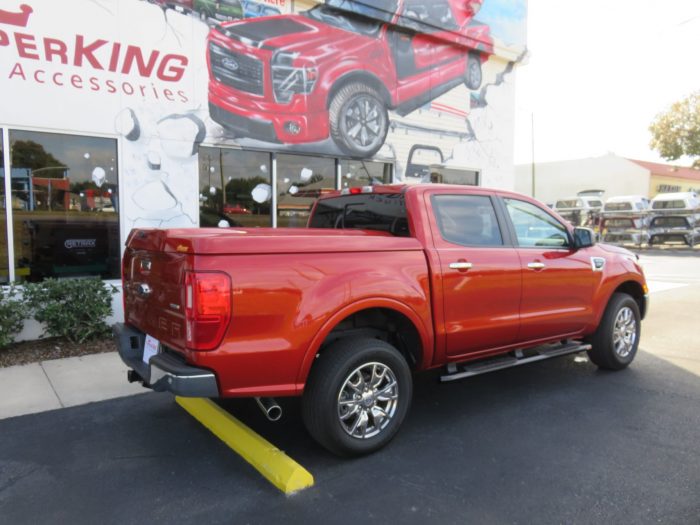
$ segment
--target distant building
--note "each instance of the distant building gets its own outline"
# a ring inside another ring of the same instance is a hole
[[[682,167],[665,164],[633,160],[633,162],[646,169],[650,172],[650,185],[649,196],[652,197],[660,193],[680,192],[693,191],[700,193],[700,170],[695,168]]]
[[[534,197],[546,203],[552,203],[558,199],[577,195],[581,191],[597,189],[605,191],[604,198],[623,195],[644,195],[651,198],[660,193],[683,191],[700,191],[700,170],[666,164],[626,159],[612,153],[599,157],[540,163],[535,163]],[[516,165],[516,191],[533,196],[532,164]]]

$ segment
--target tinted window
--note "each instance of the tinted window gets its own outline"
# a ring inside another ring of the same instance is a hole
[[[13,211],[14,253],[15,273],[17,280],[37,281],[47,277],[100,276],[104,278],[120,278],[119,205],[117,142],[112,139],[71,135],[10,130],[11,156],[11,200]]]
[[[660,200],[660,201],[653,202],[652,207],[654,209],[681,209],[685,208],[685,202],[682,200],[672,200],[664,201]]]
[[[308,227],[315,228],[330,228],[365,229],[389,232],[398,236],[410,236],[409,232],[404,198],[403,194],[360,194],[320,200]]]
[[[306,227],[312,206],[319,197],[335,190],[335,160],[327,158],[297,155],[281,154],[277,156],[277,196],[278,200],[277,223],[278,227]]]
[[[608,203],[604,206],[606,211],[632,211],[632,204],[628,202],[619,202],[617,203]]]
[[[579,208],[583,206],[583,202],[577,199],[573,200],[560,200],[555,203],[555,208],[559,209],[572,208]]]
[[[503,244],[502,238],[491,199],[486,196],[464,195],[435,195],[433,199],[433,207],[436,219],[442,236],[446,241],[467,246],[498,246]]]
[[[340,160],[341,178],[341,188],[368,186],[379,184],[388,184],[392,182],[392,165],[388,163],[375,162],[360,160],[344,160]]]
[[[442,30],[455,30],[459,27],[454,18],[451,7],[447,0],[435,0],[431,2],[427,2],[424,0],[407,0],[404,6],[403,12],[399,20],[399,25],[411,28],[423,33],[429,33]]]
[[[507,209],[516,231],[517,240],[520,246],[527,247],[565,247],[569,245],[569,240],[567,229],[556,219],[540,208],[530,203],[513,199],[505,199]]]
[[[652,227],[669,228],[688,228],[690,227],[689,223],[686,218],[682,217],[656,217],[652,223]]]
[[[380,6],[376,7],[359,1],[341,0],[332,0],[325,4],[319,5],[304,13],[305,15],[326,24],[334,26],[344,30],[366,35],[372,36],[378,33],[383,23],[390,21],[393,15],[393,6],[391,11],[386,11]]]
[[[200,227],[215,227],[224,221],[228,226],[243,227],[271,227],[271,207],[272,195],[270,157],[267,153],[201,146],[199,150],[199,179]]]

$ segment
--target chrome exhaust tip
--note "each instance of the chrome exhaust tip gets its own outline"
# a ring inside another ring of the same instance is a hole
[[[275,399],[271,398],[264,398],[256,397],[255,400],[258,405],[268,420],[273,421],[278,421],[282,416],[282,410],[281,406],[277,403]]]

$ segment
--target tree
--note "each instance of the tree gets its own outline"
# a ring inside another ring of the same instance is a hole
[[[668,160],[676,160],[683,156],[694,157],[700,157],[700,91],[696,91],[681,101],[675,102],[667,111],[657,115],[649,128],[652,134],[651,147],[656,150],[664,158]],[[700,163],[699,158],[694,164]]]
[[[27,168],[33,170],[49,167],[64,167],[63,163],[54,157],[51,153],[46,151],[42,145],[30,140],[25,141],[16,141],[12,146],[12,166],[18,168]],[[51,176],[50,170],[46,176]]]

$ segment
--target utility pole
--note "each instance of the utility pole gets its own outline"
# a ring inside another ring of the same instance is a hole
[[[535,128],[534,125],[534,111],[531,114],[531,136],[532,158],[531,170],[532,186],[532,197],[535,198],[536,177],[535,156],[535,143],[534,132]]]

